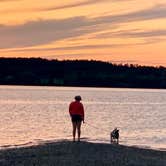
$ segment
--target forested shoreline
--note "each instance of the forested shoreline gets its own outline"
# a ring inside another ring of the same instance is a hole
[[[135,65],[121,64],[114,64],[107,62],[98,61],[90,60],[92,61],[84,60],[65,60],[61,61],[57,60],[50,60],[38,58],[0,58],[0,85],[26,85],[61,86],[73,86],[96,87],[111,87],[134,88],[166,88],[166,68],[161,66],[159,67],[152,67]]]

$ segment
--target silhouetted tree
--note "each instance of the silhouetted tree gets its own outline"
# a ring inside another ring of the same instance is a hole
[[[0,58],[0,84],[20,85],[39,85],[72,86],[78,86],[101,87],[120,87],[143,88],[166,88],[166,68],[161,66],[159,67],[152,67],[124,64],[126,65],[118,64],[113,64],[108,62],[81,60],[82,61],[76,60],[72,60],[74,61],[68,60],[61,61],[55,60],[50,60],[38,58]]]

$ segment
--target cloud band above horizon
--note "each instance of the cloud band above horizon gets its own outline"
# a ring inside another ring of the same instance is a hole
[[[164,50],[161,51],[166,43],[166,3],[162,0],[161,2],[153,0],[153,5],[145,7],[140,5],[134,11],[132,7],[129,11],[125,10],[129,5],[134,6],[133,2],[129,0],[123,1],[117,1],[119,2],[104,0],[105,1],[85,0],[87,1],[82,1],[67,3],[62,5],[58,4],[59,5],[54,4],[55,7],[40,7],[40,19],[38,18],[12,24],[8,24],[2,21],[0,23],[0,32],[1,36],[0,41],[0,52],[1,56],[19,56],[24,52],[24,56],[30,56],[29,54],[34,52],[36,55],[50,57],[56,50],[55,58],[61,55],[62,60],[63,54],[80,54],[82,52],[92,55],[92,59],[102,59],[103,58],[102,54],[108,56],[104,56],[106,60],[113,60],[117,61],[121,59],[130,61],[132,60],[140,62],[140,55],[142,59],[149,59],[150,53],[152,57],[152,62],[157,60],[159,64],[165,54]],[[102,7],[103,5],[102,12],[100,11],[94,15],[86,15],[85,8],[89,9],[90,7],[97,9]],[[53,17],[56,11],[66,14],[66,17]],[[125,6],[122,11],[116,10],[118,3],[124,3]],[[113,13],[109,13],[107,8],[108,6],[112,7]],[[73,10],[73,15],[68,15],[68,10],[71,11],[71,7]],[[11,3],[18,5],[17,3],[11,0]],[[144,46],[144,52],[139,50]],[[154,55],[158,52],[160,56]],[[104,5],[106,5],[106,10],[105,12]],[[19,2],[22,3],[27,0],[21,1]],[[131,46],[130,50],[126,49]],[[76,11],[80,8],[80,12]],[[63,59],[67,59],[65,55]],[[83,55],[83,59],[87,58]],[[29,3],[34,8],[33,4]],[[55,11],[53,12],[49,13],[49,11]],[[7,5],[10,1],[6,2]],[[48,11],[48,14],[44,13]],[[154,49],[150,49],[151,46]],[[102,57],[99,57],[100,53]],[[72,59],[74,59],[73,55]]]

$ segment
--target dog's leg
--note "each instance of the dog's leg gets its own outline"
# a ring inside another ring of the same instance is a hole
[[[113,143],[113,139],[111,135],[111,143]]]
[[[119,137],[117,140],[117,144],[119,144]]]

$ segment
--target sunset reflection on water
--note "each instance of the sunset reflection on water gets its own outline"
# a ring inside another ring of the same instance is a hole
[[[17,145],[22,145],[37,144],[46,141],[51,141],[65,139],[71,139],[72,137],[71,132],[72,128],[68,111],[68,104],[72,101],[74,96],[78,94],[82,96],[85,109],[85,123],[82,127],[82,137],[87,141],[110,143],[110,139],[109,135],[111,130],[115,127],[120,128],[120,143],[126,145],[134,145],[158,148],[166,148],[166,90],[128,89],[96,88],[86,88],[64,87],[44,87],[22,86],[0,86],[0,130],[1,134],[0,139],[0,146],[5,147]]]

